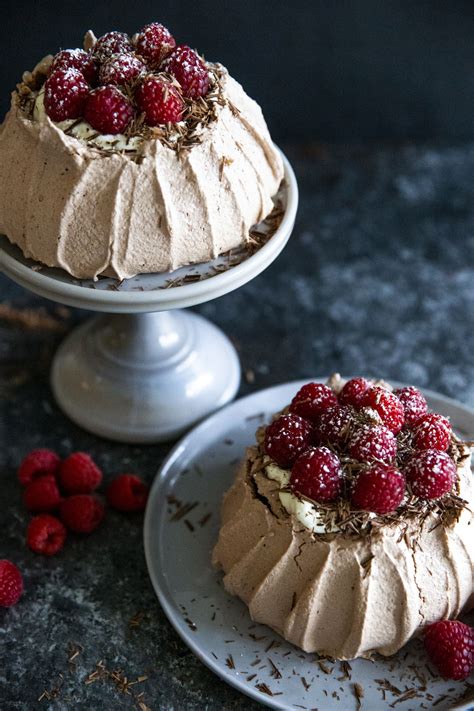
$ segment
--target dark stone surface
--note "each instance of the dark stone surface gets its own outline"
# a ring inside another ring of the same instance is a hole
[[[242,385],[241,394],[291,379],[339,371],[345,374],[361,373],[408,381],[429,387],[474,405],[474,333],[472,328],[474,300],[474,145],[451,147],[419,147],[335,149],[318,145],[289,152],[300,180],[301,202],[295,231],[285,252],[266,272],[245,287],[197,310],[223,327],[238,345],[243,368],[255,371],[255,383]],[[129,680],[145,674],[149,679],[131,688],[153,709],[257,709],[255,705],[215,677],[184,646],[169,625],[156,600],[147,576],[142,549],[140,516],[127,518],[110,512],[103,526],[89,539],[71,539],[64,551],[50,560],[33,555],[24,545],[27,516],[22,507],[14,470],[22,456],[35,446],[52,446],[64,454],[75,448],[93,452],[108,477],[132,469],[151,481],[169,446],[134,447],[105,442],[85,433],[66,420],[53,402],[48,383],[48,365],[62,334],[55,330],[24,328],[3,316],[0,322],[1,338],[0,363],[2,377],[0,555],[17,562],[25,574],[26,594],[14,609],[0,611],[1,640],[5,651],[0,668],[1,709],[61,709],[134,708],[134,699],[119,692],[109,680],[85,685],[85,680],[101,659],[109,670],[121,668]],[[1,278],[2,299],[18,309],[42,307],[67,328],[85,315],[78,312],[68,315]],[[71,643],[83,645],[74,669],[68,670],[68,647]],[[62,676],[64,680],[58,697],[35,704],[44,690],[52,691]],[[140,625],[132,628],[128,621],[140,611],[145,613]]]

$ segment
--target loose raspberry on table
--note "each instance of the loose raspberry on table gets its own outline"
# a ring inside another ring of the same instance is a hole
[[[59,519],[49,514],[40,514],[31,520],[27,530],[27,541],[28,545],[34,552],[49,556],[56,554],[63,548],[67,533],[66,529]]]
[[[52,73],[46,81],[44,87],[44,105],[46,113],[52,121],[59,122],[65,120],[78,118],[82,116],[86,100],[89,94],[89,86],[80,70],[70,68],[63,70],[60,69]]]
[[[457,470],[455,463],[447,453],[436,450],[425,450],[413,455],[408,462],[404,470],[407,481],[410,485],[412,492],[417,496],[424,499],[437,499],[449,492],[452,488],[456,480]]]
[[[80,49],[67,49],[61,51],[55,55],[50,70],[50,74],[59,69],[64,70],[72,68],[81,72],[88,83],[92,86],[97,81],[98,67],[93,55],[86,52]]]
[[[9,560],[4,559],[0,561],[0,607],[9,607],[15,605],[21,597],[24,588],[23,579],[20,570]]]
[[[29,453],[22,461],[19,467],[17,475],[19,480],[22,485],[28,485],[31,481],[47,474],[56,475],[61,461],[59,457],[54,451],[44,448],[42,449],[36,449]]]
[[[145,116],[145,122],[150,126],[154,126],[169,123],[176,123],[181,121],[185,107],[183,100],[175,86],[166,79],[149,74],[137,88],[135,96],[136,102],[139,109]]]
[[[58,508],[61,498],[54,475],[45,475],[40,478],[34,480],[25,488],[23,496],[23,502],[26,508],[32,512],[51,512]]]
[[[106,494],[107,500],[110,506],[115,509],[124,512],[136,512],[144,510],[148,498],[149,488],[138,476],[130,474],[122,474],[114,479],[107,489]]]
[[[363,377],[357,377],[347,381],[339,394],[339,403],[346,405],[350,405],[356,408],[361,407],[362,400],[367,390],[371,387],[371,383]]]
[[[297,415],[290,414],[281,416],[275,420],[266,428],[264,442],[264,447],[266,454],[270,457],[282,468],[287,468],[291,466],[300,454],[308,448],[312,442],[313,431],[311,423]]]
[[[350,407],[342,406],[330,407],[319,414],[314,425],[314,441],[320,444],[325,444],[340,445],[345,439],[352,421],[352,411]]]
[[[342,470],[339,458],[330,450],[326,447],[316,447],[308,450],[299,456],[293,465],[290,478],[290,487],[293,492],[317,502],[331,501],[335,499],[341,491],[342,483]]]
[[[160,23],[154,22],[143,27],[136,39],[136,49],[139,54],[146,59],[149,64],[154,67],[158,67],[160,64],[170,53],[176,46],[175,40],[167,28]]]
[[[164,61],[161,66],[161,70],[174,76],[181,86],[184,95],[192,99],[195,99],[206,94],[209,88],[209,73],[205,64],[196,52],[186,45],[178,45]]]
[[[62,463],[59,470],[59,482],[62,489],[67,495],[76,494],[85,494],[90,493],[96,489],[101,483],[102,479],[102,472],[89,454],[82,452],[75,452],[67,457]]]
[[[417,424],[414,430],[413,444],[416,450],[420,450],[435,449],[441,451],[446,451],[451,443],[452,429],[449,420],[441,415],[433,412],[422,417]]]
[[[394,391],[396,395],[403,405],[405,413],[405,425],[409,427],[413,427],[421,417],[422,417],[427,413],[428,407],[426,400],[422,393],[415,386],[408,386]]]
[[[140,75],[146,71],[145,65],[137,56],[127,53],[113,55],[101,66],[99,76],[101,85],[114,85],[118,86],[130,83],[137,79]]]
[[[62,521],[68,529],[76,533],[81,533],[88,534],[95,530],[101,523],[105,513],[105,509],[103,505],[95,496],[88,494],[76,494],[63,500],[60,507],[60,516]]]
[[[317,421],[318,417],[322,411],[338,405],[337,397],[330,387],[321,383],[311,382],[303,386],[296,394],[290,404],[290,412],[313,421]]]
[[[106,58],[118,53],[131,52],[134,50],[130,38],[126,33],[115,31],[111,31],[98,38],[96,43],[93,48],[93,53],[100,61],[104,61]]]
[[[398,434],[402,428],[404,423],[404,409],[403,405],[395,394],[379,386],[375,386],[366,391],[362,399],[362,407],[369,407],[376,411],[382,420],[383,424],[389,428],[394,434]]]
[[[135,114],[134,110],[130,102],[119,89],[111,85],[97,88],[90,93],[85,104],[84,113],[85,120],[97,131],[103,134],[109,134],[116,135],[124,132],[130,123]]]
[[[444,620],[432,624],[427,628],[424,638],[425,647],[431,660],[436,666],[441,675],[446,678],[456,680],[464,680],[469,676],[474,666],[474,628],[457,620]]]
[[[394,461],[397,453],[397,441],[395,435],[386,427],[382,425],[362,425],[355,430],[350,439],[348,447],[350,456],[355,459],[361,462],[367,462],[377,460],[386,463],[390,463]]]
[[[374,463],[358,475],[351,494],[351,500],[354,508],[383,515],[393,511],[401,504],[405,491],[405,480],[401,472],[395,467],[382,463]]]

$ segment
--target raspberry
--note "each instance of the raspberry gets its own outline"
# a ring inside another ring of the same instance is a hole
[[[54,452],[48,449],[36,449],[29,453],[22,461],[17,473],[19,481],[23,485],[28,485],[32,481],[46,474],[50,474],[55,475],[59,467],[61,461],[58,455]]]
[[[58,507],[61,498],[54,475],[46,475],[38,479],[32,481],[26,488],[23,495],[23,503],[28,510],[34,512],[49,512],[54,510]]]
[[[50,74],[60,69],[65,70],[72,68],[81,72],[86,80],[89,84],[94,84],[97,79],[97,65],[92,55],[80,49],[68,49],[63,50],[56,54],[51,65]]]
[[[395,393],[403,405],[405,412],[405,425],[411,427],[415,425],[417,421],[427,413],[428,408],[426,400],[422,393],[416,388],[412,386],[407,387],[395,390]]]
[[[360,407],[364,395],[371,386],[369,381],[362,377],[357,377],[346,382],[339,395],[339,403],[347,405],[351,405],[356,408]]]
[[[113,54],[124,53],[134,51],[129,36],[125,33],[116,31],[112,31],[105,34],[98,39],[92,50],[94,54],[100,61],[104,61],[108,57],[112,56]]]
[[[179,45],[173,51],[165,60],[161,66],[161,70],[174,76],[181,86],[184,95],[190,98],[195,99],[206,94],[209,88],[209,75],[208,70],[205,64],[196,52],[186,45]]]
[[[151,126],[168,123],[176,123],[181,120],[185,106],[183,101],[178,91],[173,84],[166,80],[150,74],[139,86],[135,96],[137,105],[140,111],[144,113],[146,123]]]
[[[148,496],[148,486],[137,476],[130,474],[123,474],[116,477],[109,486],[106,493],[107,500],[111,507],[117,510],[125,512],[133,512],[142,511],[145,507]]]
[[[317,502],[330,501],[334,500],[340,492],[342,484],[342,471],[340,462],[337,456],[326,447],[311,448],[299,456],[292,467],[290,481],[290,488],[296,493]]]
[[[349,453],[351,457],[361,462],[368,462],[374,460],[378,460],[385,463],[390,463],[395,459],[397,452],[397,440],[393,433],[386,427],[382,425],[364,425],[357,428],[351,437],[349,443]]]
[[[81,452],[75,452],[65,459],[60,467],[59,474],[59,481],[62,488],[66,494],[85,494],[90,493],[98,487],[102,480],[102,472],[93,460],[87,453]]]
[[[358,509],[379,514],[386,514],[395,510],[402,502],[405,491],[405,481],[401,472],[393,466],[381,463],[376,463],[361,472],[355,482],[351,497],[352,505]]]
[[[443,620],[430,625],[426,631],[424,639],[425,647],[430,658],[442,676],[449,679],[458,680],[464,680],[469,676],[474,666],[474,628],[459,621]]]
[[[317,420],[318,415],[324,410],[330,407],[336,407],[338,404],[337,397],[330,387],[321,383],[312,382],[305,385],[297,392],[290,405],[290,412],[311,420]]]
[[[167,28],[165,28],[162,24],[154,22],[145,26],[137,36],[136,44],[137,52],[147,60],[150,65],[157,67],[170,52],[175,48],[176,44],[175,40]]]
[[[404,410],[403,405],[394,393],[390,392],[379,386],[375,386],[366,391],[362,399],[361,403],[363,407],[369,407],[376,411],[384,423],[394,434],[398,434],[402,428],[404,423]]]
[[[89,91],[89,87],[82,73],[76,69],[67,69],[63,70],[58,70],[51,74],[45,83],[44,104],[46,113],[52,121],[58,122],[69,119],[74,119],[82,116],[84,107]]]
[[[134,109],[126,97],[114,86],[104,86],[96,89],[90,93],[85,105],[84,116],[85,120],[97,131],[103,134],[118,134],[123,133],[134,116]]]
[[[9,607],[15,605],[21,597],[24,588],[22,576],[18,568],[11,562],[5,559],[0,560],[0,607]]]
[[[90,533],[98,527],[104,517],[105,509],[103,505],[96,497],[89,494],[76,494],[62,501],[60,508],[60,515],[62,522],[66,525],[68,529],[76,533]]]
[[[27,542],[29,546],[34,552],[45,555],[50,556],[55,554],[63,548],[67,533],[65,528],[59,519],[49,514],[40,514],[31,520],[27,530]]]
[[[270,424],[266,429],[264,443],[264,447],[266,454],[272,458],[280,467],[287,468],[291,466],[300,454],[310,446],[313,432],[311,424],[306,420],[296,415],[289,414],[281,416]]]
[[[123,85],[131,82],[146,70],[144,63],[135,56],[131,54],[122,53],[113,55],[101,66],[100,73],[100,83],[103,85]]]
[[[352,418],[351,408],[343,406],[341,407],[335,406],[327,409],[320,413],[314,427],[315,439],[319,443],[323,444],[327,443],[335,445],[342,443],[348,431]]]
[[[434,413],[425,415],[417,424],[414,433],[414,438],[413,443],[416,450],[424,450],[433,449],[441,451],[446,451],[450,445],[452,433],[452,429],[448,419],[439,414]]]
[[[451,490],[456,479],[457,469],[455,464],[448,454],[437,450],[426,450],[414,455],[408,462],[405,469],[405,475],[411,487],[412,492],[417,496],[424,499],[435,499],[442,496]]]

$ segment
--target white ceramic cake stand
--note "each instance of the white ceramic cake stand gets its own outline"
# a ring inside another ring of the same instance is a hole
[[[227,337],[215,326],[199,315],[179,310],[217,298],[241,286],[261,273],[278,255],[285,245],[293,228],[298,202],[297,184],[289,162],[284,157],[285,181],[281,196],[284,212],[281,223],[271,238],[251,256],[236,265],[221,271],[228,257],[167,274],[140,275],[119,284],[116,280],[78,281],[62,270],[45,268],[39,269],[4,237],[0,238],[0,270],[22,286],[44,297],[66,305],[106,313],[82,323],[64,340],[54,358],[51,375],[52,389],[59,406],[76,423],[95,434],[123,442],[146,443],[165,441],[175,438],[196,422],[234,398],[240,384],[240,367],[236,350]],[[200,275],[207,277],[193,282]]]

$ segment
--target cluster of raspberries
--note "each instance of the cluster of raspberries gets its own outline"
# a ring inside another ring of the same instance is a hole
[[[44,104],[47,115],[55,122],[74,119],[85,119],[93,129],[101,134],[123,134],[135,118],[142,115],[145,123],[150,126],[181,122],[185,114],[187,100],[196,100],[206,95],[209,88],[209,72],[203,60],[194,50],[185,45],[176,45],[175,39],[165,27],[158,23],[150,23],[131,39],[126,33],[112,31],[100,37],[90,51],[75,49],[61,50],[54,58],[44,88]]]

